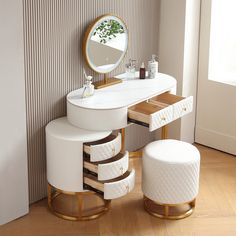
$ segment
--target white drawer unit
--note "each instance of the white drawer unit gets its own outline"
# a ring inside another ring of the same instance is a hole
[[[159,72],[156,79],[149,79],[141,80],[137,78],[131,80],[126,78],[126,72],[118,77],[123,78],[123,82],[112,86],[96,90],[94,95],[85,99],[82,98],[83,88],[72,91],[67,95],[67,117],[69,122],[75,126],[88,130],[104,131],[105,130],[116,130],[124,128],[128,125],[127,118],[127,114],[128,108],[136,104],[144,101],[162,93],[170,91],[175,94],[176,86],[176,80],[171,76],[160,73]]]
[[[88,174],[84,174],[84,183],[94,189],[104,193],[104,199],[110,200],[124,196],[133,190],[135,182],[135,170],[131,170],[133,171],[128,171],[123,175],[117,178],[113,179],[109,181],[98,181],[98,180],[95,176]]]
[[[89,158],[84,158],[84,168],[88,169],[88,170],[93,172],[97,174],[99,182],[100,181],[101,181],[113,179],[122,175],[128,170],[129,164],[129,154],[127,150],[124,154],[122,153],[120,153],[114,157],[110,159],[104,161],[98,162],[91,162],[87,159]]]
[[[163,93],[163,94],[156,96],[150,99],[149,102],[153,103],[154,104],[165,107],[170,106],[174,107],[173,108],[173,116],[172,120],[175,120],[191,112],[193,108],[193,98],[192,96],[186,97],[187,98],[167,93]]]
[[[97,162],[101,161],[106,160],[115,156],[121,151],[121,135],[119,132],[117,136],[113,135],[113,134],[101,140],[84,144],[84,151],[85,153],[90,155],[90,161],[93,162]]]
[[[130,122],[138,124],[149,127],[149,131],[153,131],[171,122],[173,118],[173,107],[171,106],[164,107],[160,105],[153,104],[148,102],[142,102],[133,106],[128,109],[128,119]]]
[[[168,93],[164,93],[162,94],[151,98],[146,102],[142,102],[137,104],[133,106],[128,109],[128,121],[145,126],[149,127],[149,131],[153,131],[179,118],[191,112],[193,108],[193,97],[191,96],[186,98]]]

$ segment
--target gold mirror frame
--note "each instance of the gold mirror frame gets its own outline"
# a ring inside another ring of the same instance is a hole
[[[127,52],[128,46],[129,37],[128,33],[128,29],[124,21],[119,17],[113,14],[106,14],[97,18],[90,24],[85,33],[83,40],[83,54],[86,62],[89,67],[94,71],[101,74],[104,74],[104,80],[93,83],[96,89],[105,87],[119,83],[123,82],[122,81],[121,79],[111,78],[107,78],[107,73],[109,73],[118,67],[125,56]],[[126,34],[127,40],[125,49],[123,53],[115,65],[108,71],[102,72],[96,69],[96,67],[92,65],[90,58],[89,60],[88,49],[88,43],[94,31],[100,23],[107,19],[117,19],[117,21],[121,23],[124,28]]]

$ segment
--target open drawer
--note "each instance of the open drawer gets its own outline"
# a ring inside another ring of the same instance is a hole
[[[119,132],[117,136],[112,134],[105,138],[97,141],[88,143],[84,143],[84,147],[83,148],[85,153],[89,155],[90,155],[90,161],[92,162],[96,162],[106,160],[115,156],[121,151],[121,135]]]
[[[133,190],[135,182],[135,169],[130,172],[128,171],[123,175],[115,179],[109,181],[103,182],[105,181],[98,181],[96,177],[92,175],[84,173],[84,183],[89,186],[95,189],[104,193],[104,199],[113,199],[121,197]]]
[[[125,153],[126,154],[120,153],[114,157],[108,160],[103,161],[99,162],[91,162],[87,159],[89,158],[84,158],[84,168],[85,168],[92,172],[97,173],[98,179],[99,180],[108,180],[113,179],[122,175],[128,170],[129,164],[129,154],[127,150]]]
[[[131,107],[129,107],[128,112],[128,121],[148,127],[149,127],[149,131],[153,131],[171,122],[173,118],[173,107],[171,106],[164,106],[147,102],[142,102],[140,103],[135,105]]]
[[[163,94],[156,96],[150,99],[149,98],[149,102],[156,105],[165,107],[171,105],[173,106],[173,120],[175,120],[191,112],[193,108],[193,98],[192,96],[186,97],[187,98],[167,93],[163,93]]]

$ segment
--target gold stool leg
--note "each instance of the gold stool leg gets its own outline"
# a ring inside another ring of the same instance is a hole
[[[165,217],[168,217],[169,213],[169,206],[167,205],[164,206],[164,211]]]
[[[163,204],[153,201],[145,196],[144,197],[144,207],[147,212],[151,215],[160,218],[165,219],[176,220],[185,218],[189,216],[193,213],[195,205],[195,200],[197,199],[193,199],[192,201],[180,204]],[[169,211],[171,207],[175,207],[180,206],[185,204],[187,204],[189,205],[189,209],[179,214],[174,215],[170,215],[170,213]],[[160,213],[156,210],[152,209],[153,206],[163,206],[164,208],[164,214]]]

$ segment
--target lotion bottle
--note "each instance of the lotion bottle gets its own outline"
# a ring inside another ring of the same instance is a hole
[[[141,79],[145,79],[146,73],[146,71],[145,66],[143,61],[140,68],[139,78]]]
[[[155,59],[157,56],[153,54],[152,57],[152,58],[148,63],[148,76],[151,80],[152,79],[156,78],[158,71],[158,63]]]

